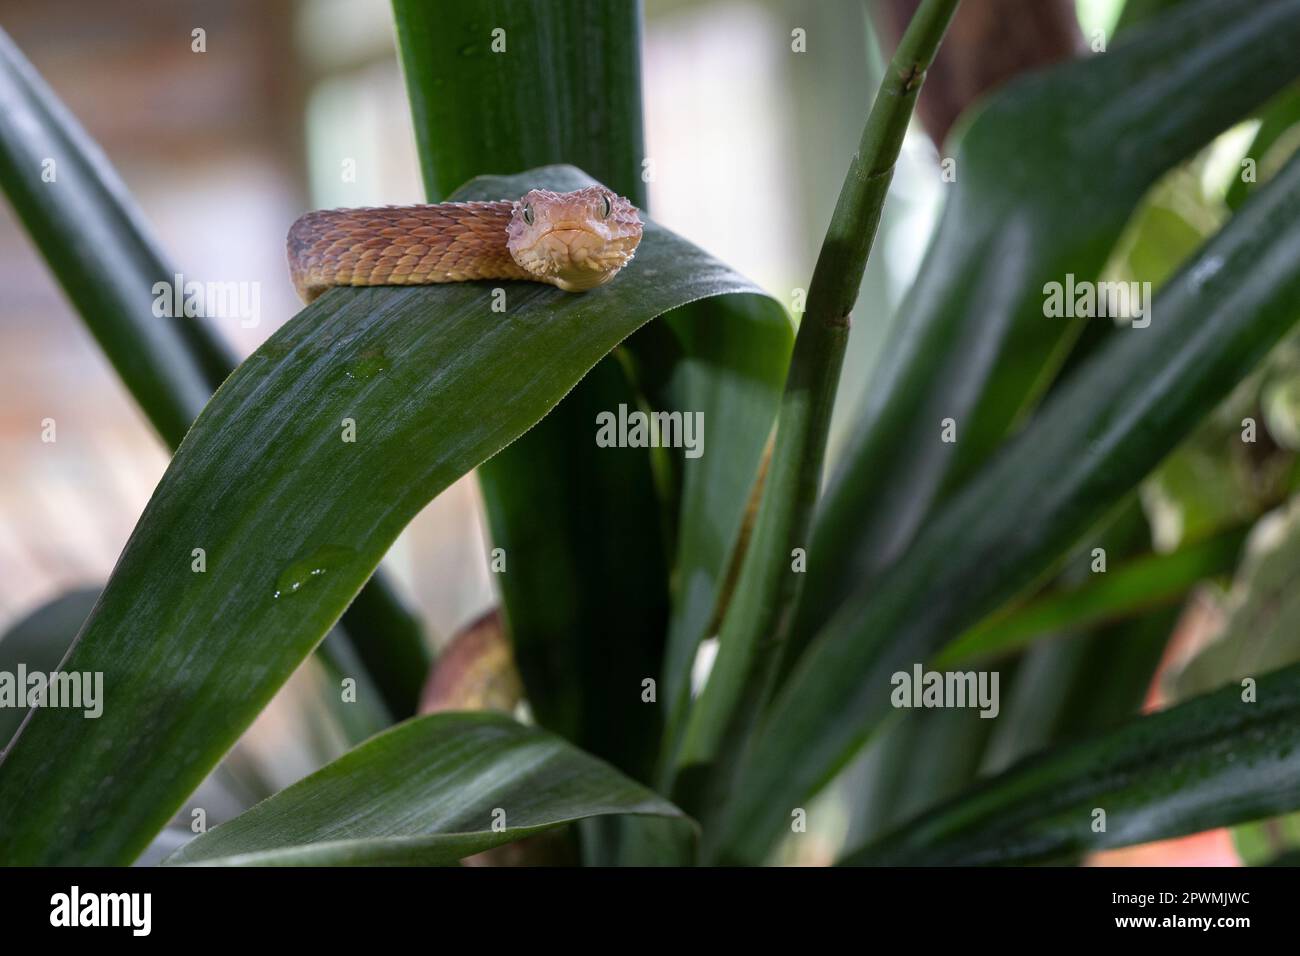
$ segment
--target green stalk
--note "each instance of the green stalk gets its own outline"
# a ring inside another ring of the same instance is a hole
[[[840,194],[814,272],[779,411],[775,448],[760,505],[752,544],[745,557],[735,597],[723,621],[719,657],[704,692],[691,717],[676,765],[679,771],[711,764],[742,740],[766,697],[803,578],[794,572],[793,549],[805,549],[820,485],[828,430],[850,326],[849,315],[856,300],[897,159],[922,82],[959,0],[925,0],[909,25],[883,79]]]

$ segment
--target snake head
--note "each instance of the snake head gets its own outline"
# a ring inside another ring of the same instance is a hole
[[[514,204],[507,231],[509,252],[518,265],[539,279],[571,292],[585,291],[608,282],[632,257],[641,238],[643,228],[636,209],[630,201],[601,186],[592,186],[566,193],[538,189],[530,191]]]

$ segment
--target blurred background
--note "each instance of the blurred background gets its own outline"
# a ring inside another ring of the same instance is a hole
[[[190,280],[257,282],[261,290],[260,324],[245,328],[235,319],[207,319],[242,357],[300,308],[287,274],[283,241],[291,221],[308,209],[423,201],[388,0],[0,0],[0,23],[108,155],[153,227],[162,249]],[[913,3],[901,0],[645,0],[643,83],[652,216],[749,276],[785,303],[806,283],[881,66],[878,43],[891,44]],[[60,292],[7,206],[0,205],[0,381],[4,381],[0,441],[0,630],[70,587],[102,586],[170,457]],[[891,314],[919,262],[942,195],[942,145],[962,109],[1010,76],[1088,50],[1115,26],[1125,0],[981,0],[966,7],[926,88],[928,97],[906,145],[858,308],[840,403],[847,408],[862,393]],[[478,492],[472,475],[439,496],[405,531],[385,563],[422,616],[439,644],[494,605]],[[1227,216],[1222,194],[1250,135],[1247,127],[1230,133],[1156,189],[1147,209],[1159,209],[1165,274]],[[295,780],[330,752],[297,749],[299,710],[276,702],[249,732],[248,745],[269,756],[276,787]],[[1225,835],[1212,834],[1107,856],[1110,862],[1230,862],[1236,859]],[[1190,520],[1181,499],[1154,484],[1148,502],[1157,532],[1175,544]],[[830,856],[850,825],[832,809],[820,852]],[[59,442],[40,441],[41,420],[58,420]],[[807,53],[792,56],[791,30],[806,30]],[[1185,483],[1201,487],[1208,475],[1194,461]]]

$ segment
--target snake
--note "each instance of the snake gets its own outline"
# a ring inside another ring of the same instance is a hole
[[[291,278],[300,297],[308,304],[329,289],[336,286],[418,285],[486,280],[524,280],[550,284],[568,292],[584,292],[609,282],[633,258],[644,228],[634,204],[603,186],[595,185],[569,192],[532,189],[517,200],[476,201],[311,211],[294,222],[288,234],[287,249]]]

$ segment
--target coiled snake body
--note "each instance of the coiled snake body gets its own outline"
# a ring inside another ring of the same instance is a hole
[[[565,193],[534,189],[517,201],[456,202],[417,206],[344,209],[309,213],[294,222],[287,243],[291,276],[300,296],[308,303],[332,286],[411,285],[490,279],[518,279],[548,283],[570,292],[582,292],[608,282],[632,257],[642,235],[642,224],[632,203],[599,185]]]

